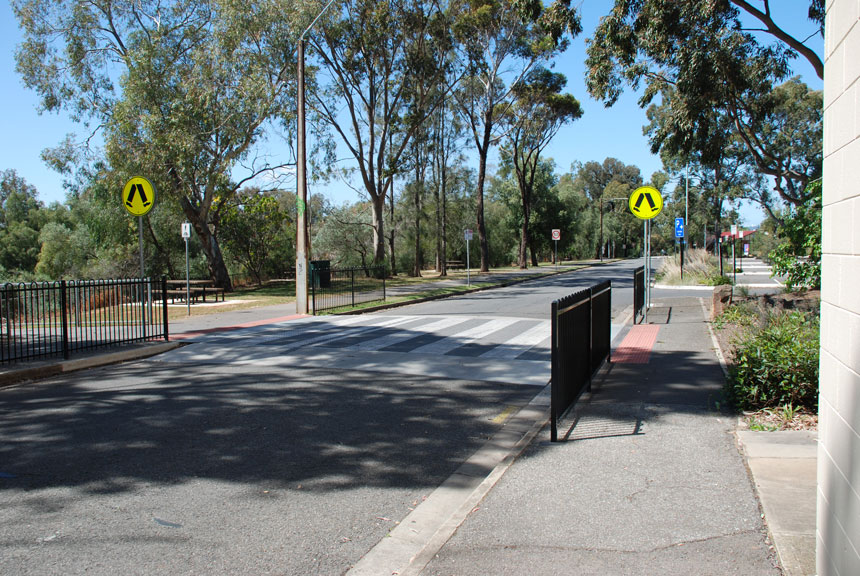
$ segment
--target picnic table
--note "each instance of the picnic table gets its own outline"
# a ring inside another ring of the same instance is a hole
[[[186,280],[166,280],[167,287],[166,295],[173,303],[177,300],[184,301],[188,295],[192,303],[196,303],[200,298],[204,304],[209,296],[217,303],[220,294],[221,301],[225,302],[225,293],[223,288],[215,287],[213,281],[209,280],[193,280],[187,281],[188,290],[186,293]]]

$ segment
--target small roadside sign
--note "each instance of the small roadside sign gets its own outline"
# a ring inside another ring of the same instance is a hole
[[[142,216],[148,213],[154,207],[156,200],[156,190],[150,181],[145,178],[137,176],[130,179],[125,185],[122,192],[122,203],[126,210],[133,216]]]
[[[655,217],[661,212],[663,205],[663,200],[659,191],[655,188],[651,186],[643,186],[636,189],[629,198],[628,203],[629,208],[632,214],[638,218],[644,220],[649,220]]]
[[[191,237],[191,227],[190,223],[186,222],[181,224],[181,234],[182,238],[187,239]]]
[[[683,238],[685,235],[685,227],[684,218],[678,218],[674,219],[675,225],[675,238]]]
[[[557,241],[561,240],[560,239],[560,229],[553,229],[552,232],[552,240]]]
[[[471,241],[473,238],[473,231],[470,229],[466,229],[464,232],[464,237],[466,241]]]
[[[731,233],[732,237],[736,237],[738,233],[738,226],[734,224],[732,225],[731,226]]]

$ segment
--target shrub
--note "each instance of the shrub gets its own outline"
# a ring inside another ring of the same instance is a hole
[[[817,410],[818,400],[819,334],[819,320],[817,314],[800,312],[786,312],[771,315],[763,328],[757,331],[746,332],[742,341],[736,343],[735,363],[731,370],[726,392],[730,400],[739,410],[756,410],[768,407],[789,405]]]

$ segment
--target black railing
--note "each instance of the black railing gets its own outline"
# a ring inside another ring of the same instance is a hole
[[[359,304],[378,301],[385,301],[386,297],[385,280],[385,267],[330,269],[311,269],[310,282],[313,313],[325,310],[348,307],[353,307]]]
[[[552,338],[551,345],[551,441],[558,441],[558,422],[575,403],[584,391],[590,388],[592,378],[610,354],[611,306],[611,282],[607,281],[555,301],[551,305]]]
[[[66,360],[74,353],[118,344],[168,339],[168,325],[166,299],[166,279],[147,279],[129,279],[8,284],[0,285],[0,364],[61,356]]]
[[[641,266],[633,270],[633,304],[634,310],[633,323],[635,324],[638,316],[644,316],[645,296],[645,266]]]

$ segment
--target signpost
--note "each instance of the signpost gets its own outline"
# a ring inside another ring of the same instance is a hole
[[[470,286],[470,258],[469,243],[473,237],[473,231],[470,229],[466,229],[464,232],[464,236],[466,243],[466,257],[467,279],[467,285]]]
[[[141,279],[145,277],[144,266],[143,239],[143,232],[142,217],[148,213],[155,206],[157,193],[155,188],[150,181],[142,177],[137,176],[130,179],[124,186],[121,199],[124,207],[130,215],[138,217],[139,244],[140,258],[140,275]]]
[[[188,241],[191,235],[191,226],[189,222],[186,222],[181,224],[181,235],[185,242],[185,252],[186,274],[186,293],[187,315],[190,315],[190,289],[189,266],[189,260]]]
[[[644,237],[645,281],[645,301],[644,320],[647,324],[647,312],[650,305],[650,221],[661,212],[663,205],[663,200],[659,191],[651,186],[643,186],[635,189],[628,200],[628,205],[632,214],[643,221]]]
[[[733,273],[733,285],[737,284],[736,283],[737,266],[736,263],[736,254],[735,250],[736,246],[736,240],[738,233],[738,225],[731,225],[732,245],[732,251]]]
[[[554,258],[556,271],[558,268],[558,249],[557,251],[558,242],[560,239],[560,229],[552,229],[552,239],[555,244],[555,254]]]
[[[680,239],[681,246],[680,259],[680,276],[683,281],[684,257],[684,253],[685,245],[684,247],[685,229],[685,222],[684,218],[676,217],[674,221],[675,225],[675,237]]]

